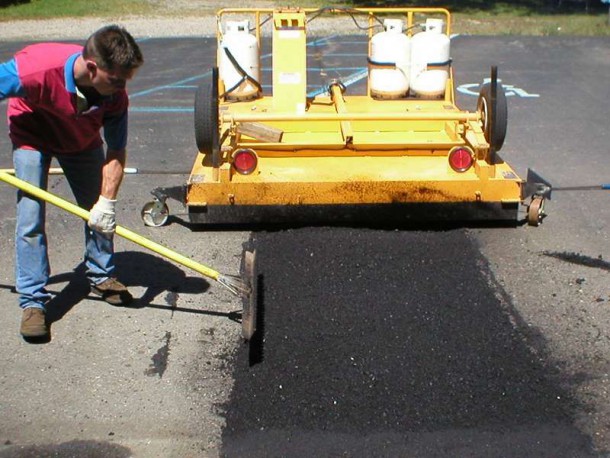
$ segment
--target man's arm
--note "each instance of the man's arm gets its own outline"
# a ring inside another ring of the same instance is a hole
[[[116,200],[123,177],[123,172],[126,161],[126,151],[124,148],[120,150],[107,149],[106,161],[103,167],[102,174],[102,182],[101,195],[107,199]]]
[[[128,124],[127,109],[119,115],[109,117],[104,120],[104,136],[106,141],[107,147],[106,161],[103,168],[103,177],[101,195],[110,199],[116,199],[123,176],[123,171],[126,161],[127,126]]]
[[[115,230],[116,225],[115,218],[115,209],[118,193],[123,177],[123,172],[126,161],[127,119],[127,111],[125,110],[121,115],[107,118],[104,124],[104,135],[108,146],[106,154],[106,160],[102,169],[102,180],[101,193],[97,202],[91,210],[89,222],[89,226],[93,229],[97,231],[110,236]]]

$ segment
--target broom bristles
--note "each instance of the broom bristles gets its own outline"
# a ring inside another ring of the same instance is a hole
[[[220,274],[216,280],[228,289],[237,296],[245,297],[247,298],[251,294],[252,290],[251,286],[245,282],[239,277],[230,275],[226,275]]]

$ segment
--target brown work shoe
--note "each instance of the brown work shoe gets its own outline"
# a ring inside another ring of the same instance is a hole
[[[96,295],[101,296],[103,300],[112,305],[116,305],[123,306],[131,304],[133,297],[125,286],[116,279],[111,277],[106,280],[96,285],[91,285],[91,292]]]
[[[36,307],[28,307],[23,310],[23,312],[20,330],[21,335],[26,338],[38,338],[47,336],[49,332],[45,319],[45,311]]]

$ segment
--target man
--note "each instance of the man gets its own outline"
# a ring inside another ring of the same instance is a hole
[[[85,257],[86,273],[92,292],[113,305],[128,305],[133,299],[127,288],[115,278],[113,237],[115,229],[115,206],[126,159],[128,97],[125,88],[143,62],[142,53],[132,36],[122,27],[111,25],[98,30],[89,37],[84,46],[54,43],[42,43],[29,46],[16,53],[13,59],[0,64],[0,100],[8,98],[9,135],[12,141],[15,176],[43,189],[47,188],[49,167],[53,157],[59,162],[79,206],[90,211],[90,218],[85,227]],[[17,196],[16,247],[16,288],[23,313],[20,331],[24,339],[46,337],[49,331],[45,318],[45,305],[52,298],[46,289],[50,273],[45,226],[45,203],[20,191]],[[105,153],[100,132],[103,128],[107,148]]]

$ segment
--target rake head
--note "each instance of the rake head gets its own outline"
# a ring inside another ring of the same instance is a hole
[[[242,336],[248,342],[256,332],[258,291],[257,286],[258,277],[256,267],[256,251],[245,251],[243,259],[242,272],[242,277],[220,274],[216,280],[223,285],[234,294],[241,297],[243,301],[242,322]]]

